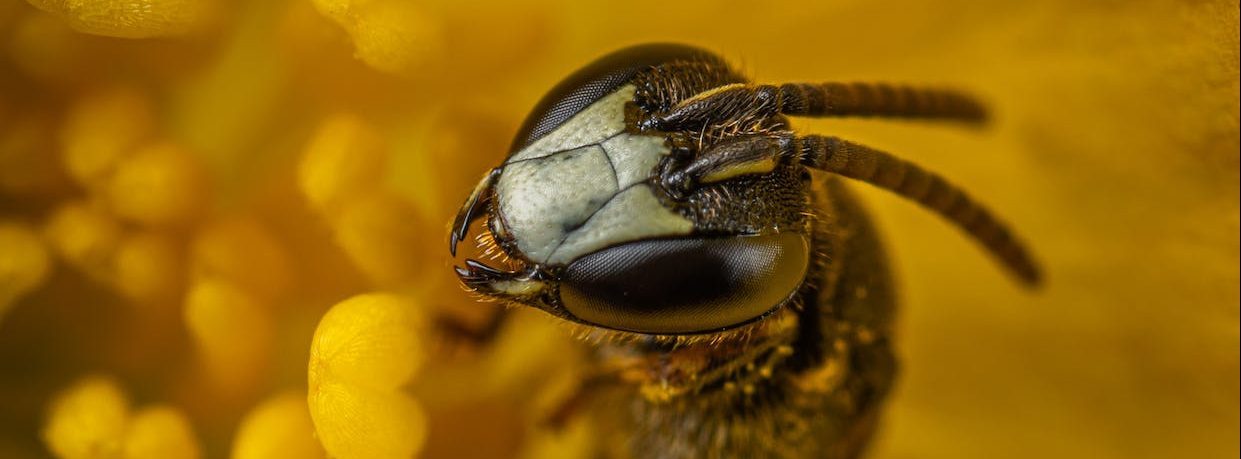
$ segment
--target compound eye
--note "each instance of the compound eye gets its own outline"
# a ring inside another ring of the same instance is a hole
[[[780,305],[794,293],[805,277],[809,261],[808,245],[804,237],[795,233],[708,239],[673,239],[641,241],[612,247],[585,256],[568,265],[562,279],[560,296],[565,309],[582,321],[613,329],[653,334],[688,334],[716,331],[744,324],[762,316]]]
[[[518,151],[552,131],[582,110],[632,80],[638,73],[671,61],[709,58],[713,58],[708,52],[688,46],[672,44],[650,44],[630,47],[611,53],[591,63],[567,77],[545,95],[527,117],[515,138],[511,151]]]

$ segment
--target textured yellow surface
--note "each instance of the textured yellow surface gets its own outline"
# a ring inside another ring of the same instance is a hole
[[[32,5],[61,16],[73,29],[86,33],[125,38],[142,38],[181,34],[190,30],[194,23],[201,20],[206,0],[28,0]]]
[[[320,441],[330,456],[345,459],[412,457],[422,449],[427,429],[423,410],[416,401],[401,389],[409,385],[426,360],[426,324],[417,305],[396,296],[384,294],[370,294],[353,297],[336,305],[326,314],[316,330],[311,350],[308,375],[310,412]]]
[[[1240,454],[1239,271],[1238,3],[1234,0],[1112,2],[1053,0],[990,4],[966,1],[706,2],[478,2],[370,0],[35,0],[0,3],[0,222],[22,229],[0,242],[37,238],[20,253],[48,253],[46,273],[26,254],[0,274],[20,281],[0,325],[0,457],[69,457],[95,446],[119,452],[132,418],[126,401],[176,405],[189,430],[155,420],[151,431],[190,431],[208,458],[306,433],[299,409],[315,415],[316,440],[339,456],[377,453],[357,448],[356,413],[370,413],[387,452],[421,451],[424,457],[577,457],[593,443],[591,425],[569,424],[560,434],[536,427],[550,405],[573,387],[579,351],[561,329],[537,313],[518,316],[491,349],[472,348],[433,329],[394,332],[409,360],[378,352],[344,367],[385,384],[361,390],[355,380],[307,375],[315,332],[348,341],[373,324],[323,316],[334,304],[377,288],[403,311],[479,324],[494,305],[476,304],[454,285],[445,248],[446,223],[479,177],[505,154],[515,128],[538,97],[568,72],[617,47],[651,41],[678,41],[713,49],[761,81],[883,81],[951,85],[976,93],[991,107],[995,119],[984,129],[877,120],[797,121],[800,130],[837,135],[895,153],[951,178],[1015,226],[1045,265],[1046,288],[1030,293],[1012,284],[980,250],[935,216],[883,192],[855,185],[882,230],[900,285],[900,378],[870,456],[878,458],[1235,457]],[[268,399],[288,389],[310,395],[299,404]],[[96,370],[113,376],[109,383],[75,383]],[[76,418],[93,427],[65,430]]]

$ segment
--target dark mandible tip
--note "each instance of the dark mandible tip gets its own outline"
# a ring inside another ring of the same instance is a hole
[[[489,191],[502,172],[502,167],[498,167],[489,171],[485,177],[478,183],[457,214],[452,225],[449,243],[450,254],[455,257],[457,245],[468,235],[468,230],[471,223],[482,215],[482,208],[487,204]]]

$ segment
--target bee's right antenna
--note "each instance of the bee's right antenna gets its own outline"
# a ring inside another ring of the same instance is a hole
[[[780,113],[785,115],[823,117],[864,116],[952,120],[976,123],[986,122],[987,112],[983,105],[967,94],[949,89],[925,88],[877,83],[790,83],[780,85],[776,92],[779,98]]]
[[[732,84],[698,94],[681,102],[666,111],[654,113],[640,123],[644,126],[663,130],[690,129],[748,114],[820,117],[875,117],[957,121],[969,123],[983,123],[989,118],[985,107],[974,98],[964,93],[948,89],[926,88],[878,83],[788,83],[779,85],[766,84],[758,85]]]
[[[1021,242],[1013,237],[1006,225],[996,219],[989,211],[969,197],[965,192],[938,175],[927,171],[914,164],[884,152],[834,137],[811,135],[784,138],[782,149],[785,154],[795,157],[805,166],[857,179],[894,192],[912,200],[947,218],[983,245],[1029,286],[1038,286],[1042,279],[1040,269]]]

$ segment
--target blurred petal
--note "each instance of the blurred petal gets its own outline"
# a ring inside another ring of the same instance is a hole
[[[192,244],[192,271],[195,278],[223,280],[242,288],[267,300],[277,297],[287,289],[291,276],[289,260],[284,248],[268,229],[255,220],[244,217],[231,217],[208,223],[197,235]]]
[[[285,392],[272,397],[264,401],[256,407],[242,420],[233,444],[232,459],[264,459],[277,457],[289,459],[317,459],[324,458],[325,454],[315,434],[305,394],[298,392]]]
[[[343,204],[350,199],[373,190],[383,183],[387,157],[386,147],[378,134],[355,115],[339,114],[324,120],[307,146],[298,169],[299,186],[313,207],[330,218],[336,215]]]
[[[0,220],[0,321],[9,307],[24,295],[41,286],[46,280],[50,267],[48,249],[33,227],[19,222]]]
[[[142,303],[168,302],[177,297],[183,283],[184,269],[180,247],[169,236],[157,233],[141,233],[127,236],[119,245],[114,258],[115,283],[120,292],[133,300]]]
[[[50,83],[62,83],[76,80],[78,65],[85,56],[82,49],[82,36],[72,30],[58,18],[51,14],[40,12],[35,12],[21,16],[13,26],[12,35],[8,44],[13,62],[19,70],[30,75]]]
[[[54,455],[63,459],[111,458],[120,454],[126,427],[128,412],[128,402],[125,395],[111,378],[100,376],[89,376],[77,382],[52,399],[42,434],[43,440]]]
[[[70,109],[60,133],[63,163],[69,175],[87,188],[99,186],[113,173],[122,159],[155,134],[155,123],[153,110],[145,97],[135,89],[117,88],[89,95],[81,99]]]
[[[124,459],[196,459],[201,457],[201,448],[188,419],[177,409],[165,405],[141,409],[132,416],[124,443]]]
[[[219,388],[234,394],[245,393],[254,388],[256,382],[267,369],[272,345],[273,326],[268,310],[253,297],[238,287],[227,282],[214,280],[203,280],[196,283],[188,292],[184,311],[186,325],[198,346],[209,374]]]
[[[241,427],[237,429],[237,437],[233,440],[232,459],[262,459],[273,458],[302,459],[316,459],[325,457],[323,449],[314,435],[314,425],[310,420],[310,413],[304,393],[291,391],[278,394],[257,405],[241,422]]]
[[[426,251],[440,248],[443,228],[438,225],[430,225],[418,215],[412,204],[400,197],[388,192],[377,192],[348,203],[340,216],[333,224],[337,242],[358,268],[379,286],[392,286],[408,284],[422,276],[427,269],[440,269],[440,265],[428,262],[435,259]]]
[[[84,202],[76,202],[63,205],[53,213],[44,230],[47,240],[58,255],[68,263],[98,278],[105,277],[106,268],[117,247],[121,234],[120,225],[113,217],[95,205]]]
[[[198,216],[203,209],[207,198],[207,178],[205,170],[196,157],[175,144],[161,143],[140,149],[119,165],[108,186],[109,203],[118,216],[146,225],[162,226],[184,223]]]
[[[23,197],[29,206],[43,200],[53,199],[64,192],[69,182],[59,159],[54,155],[46,153],[56,149],[54,121],[52,116],[37,109],[9,107],[10,102],[0,94],[0,194],[10,194]]]

